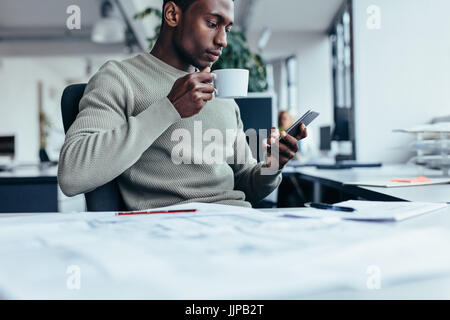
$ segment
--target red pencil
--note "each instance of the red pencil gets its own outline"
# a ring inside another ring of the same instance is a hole
[[[197,209],[185,209],[183,210],[172,210],[154,211],[150,211],[132,212],[122,212],[115,214],[119,216],[130,215],[151,214],[158,214],[177,213],[183,213],[196,212],[199,210]]]

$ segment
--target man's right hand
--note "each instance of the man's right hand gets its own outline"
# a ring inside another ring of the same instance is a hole
[[[182,118],[187,118],[195,115],[199,113],[208,101],[212,100],[214,91],[213,80],[213,76],[210,72],[210,68],[208,66],[200,72],[190,74],[176,80],[167,98],[169,99]]]

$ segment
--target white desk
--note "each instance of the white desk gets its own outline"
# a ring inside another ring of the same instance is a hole
[[[442,210],[398,223],[379,224],[375,223],[324,221],[308,219],[291,219],[278,216],[288,209],[267,209],[260,213],[189,214],[117,217],[102,213],[76,214],[46,214],[0,218],[0,296],[4,298],[117,299],[295,299],[323,298],[344,299],[350,298],[399,299],[433,298],[450,299],[450,207]],[[72,274],[65,274],[69,266],[80,266],[80,289],[69,289],[66,284]],[[378,266],[381,289],[367,287],[369,266]]]
[[[391,188],[377,187],[353,186],[343,185],[344,182],[349,182],[368,181],[380,179],[407,178],[415,177],[422,174],[428,177],[442,177],[441,171],[428,170],[417,166],[395,165],[386,165],[380,168],[358,168],[339,170],[324,170],[311,167],[297,167],[299,168],[288,167],[284,172],[298,174],[299,178],[315,183],[315,197],[314,201],[320,202],[320,186],[323,185],[370,200],[397,201],[403,200],[408,201],[439,202],[450,202],[450,184]]]

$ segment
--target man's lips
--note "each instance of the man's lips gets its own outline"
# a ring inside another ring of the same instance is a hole
[[[220,50],[209,50],[205,52],[207,53],[207,56],[211,59],[209,60],[214,61],[218,60],[222,53]]]

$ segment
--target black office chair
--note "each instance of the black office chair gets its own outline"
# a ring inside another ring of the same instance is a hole
[[[116,179],[92,191],[85,194],[86,203],[88,211],[121,211],[126,210],[125,205],[118,186],[117,179]],[[61,101],[61,107],[64,129],[66,134],[69,128],[75,120],[79,110],[79,103],[84,93],[86,84],[75,84],[66,87],[63,93]]]

